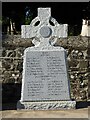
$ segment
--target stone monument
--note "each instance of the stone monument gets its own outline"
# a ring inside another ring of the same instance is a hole
[[[83,18],[82,22],[83,20],[82,25],[81,36],[83,36],[90,37],[90,20],[84,20]]]
[[[23,71],[22,86],[21,99],[17,104],[17,109],[21,109],[40,110],[49,110],[60,109],[65,108],[63,109],[75,108],[76,103],[75,101],[71,101],[70,96],[70,88],[68,76],[67,72],[67,68],[66,53],[65,49],[61,47],[55,47],[53,46],[58,38],[63,37],[67,37],[67,24],[60,25],[55,19],[51,17],[51,9],[49,8],[38,8],[38,16],[33,20],[32,21],[30,25],[22,25],[22,38],[32,38],[32,41],[35,46],[33,47],[29,47],[25,49],[24,54]]]

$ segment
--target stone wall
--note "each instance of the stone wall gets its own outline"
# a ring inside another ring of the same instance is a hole
[[[2,86],[3,101],[10,99],[8,98],[17,98],[18,101],[20,99],[21,87],[22,75],[23,65],[22,67],[23,59],[23,53],[26,47],[34,46],[33,45],[30,39],[22,39],[20,35],[9,36],[5,35],[4,37],[3,35],[2,47],[3,45],[2,57],[0,57],[0,71],[1,77],[0,82],[3,83]],[[58,39],[57,44],[56,42],[55,46],[61,46],[65,48],[67,52],[68,68],[69,75],[71,88],[71,98],[76,100],[77,101],[86,100],[90,99],[88,97],[88,82],[90,69],[89,66],[89,45],[90,38],[86,37],[76,36],[71,36],[65,39]],[[6,99],[5,97],[6,95]],[[16,99],[12,99],[14,100]]]

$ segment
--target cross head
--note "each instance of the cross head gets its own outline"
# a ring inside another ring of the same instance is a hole
[[[32,41],[35,45],[36,46],[41,44],[46,46],[51,44],[50,41],[51,40],[53,45],[54,44],[55,44],[57,38],[62,38],[67,37],[68,28],[67,24],[60,24],[52,17],[51,16],[51,8],[38,8],[38,16],[34,19],[32,21],[30,25],[22,25],[21,28],[21,37],[24,38],[31,38],[34,40]]]

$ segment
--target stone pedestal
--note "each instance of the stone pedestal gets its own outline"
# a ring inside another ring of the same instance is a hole
[[[76,101],[52,101],[38,102],[24,102],[20,101],[17,103],[17,107],[18,111],[20,109],[24,110],[22,109],[33,110],[54,110],[67,109],[75,109],[76,107]]]

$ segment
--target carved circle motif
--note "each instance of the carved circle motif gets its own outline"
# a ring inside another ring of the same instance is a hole
[[[46,38],[50,37],[50,36],[52,32],[52,30],[47,26],[45,26],[40,29],[40,33],[42,37]]]

